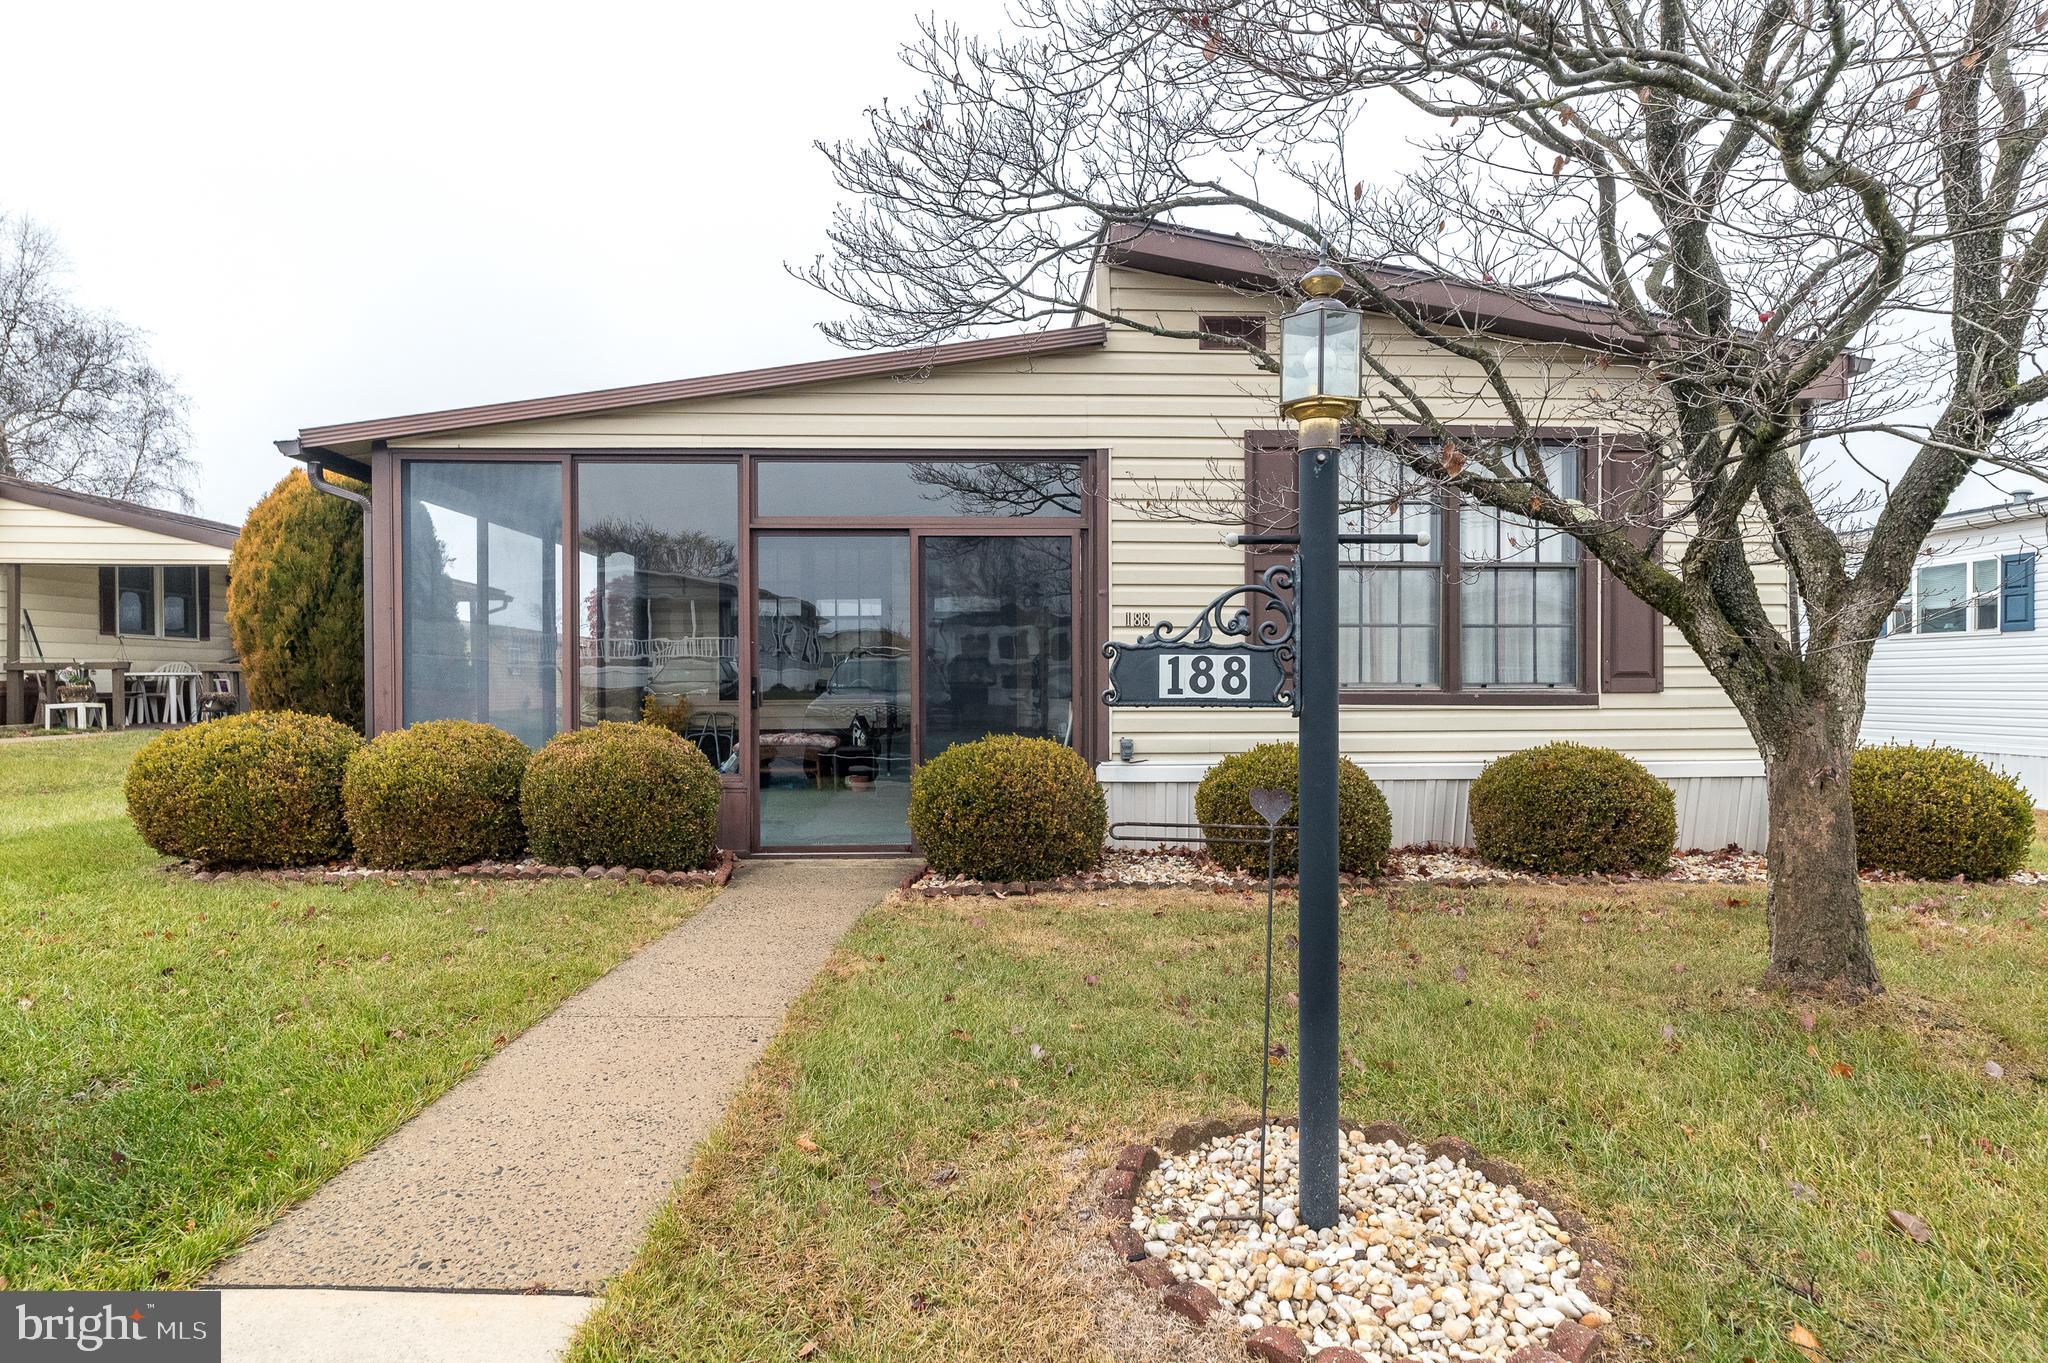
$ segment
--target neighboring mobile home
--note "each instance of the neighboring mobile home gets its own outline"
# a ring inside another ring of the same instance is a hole
[[[2048,715],[2028,697],[2038,698],[2048,673],[2048,631],[2037,630],[2041,587],[2036,563],[2048,535],[2048,505],[2022,493],[2006,504],[1948,513],[1938,520],[1923,547],[1912,584],[1872,651],[1862,732],[1863,741],[1934,743],[1965,750],[2008,772],[2026,787],[2037,806],[2048,804]]]
[[[0,475],[0,599],[5,609],[6,723],[33,721],[30,699],[46,671],[72,662],[94,665],[95,678],[115,726],[126,717],[127,673],[173,664],[220,670],[234,660],[225,620],[227,563],[238,532],[232,525]]]
[[[534,743],[563,727],[637,716],[654,697],[724,771],[723,842],[746,850],[904,848],[909,771],[948,743],[995,731],[1045,735],[1071,744],[1097,765],[1116,818],[1187,818],[1199,776],[1218,756],[1294,732],[1285,710],[1108,710],[1101,645],[1191,614],[1267,561],[1225,544],[1229,526],[1159,516],[1146,502],[1160,489],[1242,471],[1250,507],[1284,502],[1292,487],[1291,437],[1276,414],[1274,384],[1237,350],[1100,324],[627,388],[302,429],[285,453],[371,483],[367,697],[372,730],[453,714],[491,721]],[[1677,789],[1684,844],[1761,846],[1765,828],[1763,769],[1741,719],[1674,630],[1580,557],[1567,537],[1528,534],[1483,509],[1411,505],[1408,528],[1430,527],[1431,545],[1347,567],[1344,746],[1388,791],[1398,841],[1468,842],[1463,795],[1486,760],[1559,737],[1612,746],[1636,756]],[[1507,337],[1555,424],[1552,476],[1597,500],[1638,467],[1600,416],[1624,366],[1598,313],[1446,288],[1443,310]],[[1166,331],[1266,326],[1271,265],[1253,244],[1204,232],[1154,226],[1129,233],[1092,282],[1103,307],[1144,312]],[[1451,360],[1380,318],[1368,318],[1370,343],[1405,361],[1477,428],[1498,422]]]

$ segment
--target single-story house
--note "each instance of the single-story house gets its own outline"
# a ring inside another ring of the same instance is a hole
[[[234,526],[140,504],[0,475],[0,599],[5,609],[5,721],[16,724],[35,720],[30,697],[48,698],[45,688],[51,669],[78,663],[92,671],[113,727],[123,725],[131,709],[132,675],[171,666],[231,678],[237,671],[225,619],[229,557],[238,533]],[[190,718],[192,683],[182,683],[187,693],[181,716]]]
[[[2030,792],[2036,806],[2048,805],[2048,717],[2026,700],[2048,677],[2048,632],[2035,627],[2042,605],[2038,558],[2048,538],[2048,503],[2021,492],[2004,504],[1951,512],[1938,519],[1922,549],[1913,580],[1872,651],[1861,735],[1864,741],[1939,744],[1967,751],[2008,772]]]
[[[310,467],[369,481],[368,718],[373,732],[444,715],[490,720],[534,743],[565,727],[638,716],[651,698],[724,772],[723,840],[752,851],[905,848],[908,773],[948,743],[992,732],[1048,735],[1094,762],[1117,819],[1188,819],[1198,779],[1219,756],[1295,732],[1286,710],[1108,708],[1103,645],[1191,615],[1272,559],[1232,545],[1230,526],[1159,514],[1159,489],[1242,476],[1244,506],[1268,508],[1292,494],[1292,438],[1275,410],[1276,386],[1240,349],[1082,319],[1059,329],[577,394],[303,428],[279,448]],[[1469,842],[1464,793],[1487,760],[1560,737],[1616,747],[1676,788],[1683,844],[1761,846],[1766,828],[1763,768],[1741,718],[1678,634],[1579,555],[1573,542],[1483,510],[1428,501],[1409,505],[1405,527],[1432,531],[1428,545],[1358,554],[1346,569],[1343,745],[1389,794],[1398,842]],[[1606,396],[1630,364],[1609,319],[1579,303],[1543,307],[1481,289],[1432,285],[1427,305],[1514,342],[1514,359],[1555,419],[1552,476],[1594,499],[1633,475],[1633,456],[1601,421]],[[1142,314],[1164,332],[1266,328],[1274,310],[1268,254],[1237,237],[1157,225],[1126,233],[1091,282],[1103,311]],[[1368,340],[1482,428],[1499,420],[1455,361],[1380,317],[1367,317]],[[1766,584],[1789,613],[1781,576]]]

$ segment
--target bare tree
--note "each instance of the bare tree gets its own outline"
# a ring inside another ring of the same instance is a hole
[[[823,148],[851,202],[835,217],[829,254],[803,273],[854,309],[830,334],[854,346],[918,345],[965,331],[1080,316],[1190,338],[1154,316],[1105,314],[1087,284],[1094,263],[1149,221],[1225,226],[1274,243],[1273,279],[1327,255],[1389,328],[1370,346],[1365,439],[1392,451],[1410,477],[1565,534],[1679,629],[1743,715],[1765,761],[1771,805],[1770,974],[1785,985],[1879,988],[1860,900],[1848,782],[1871,646],[1933,521],[1973,468],[2033,470],[2032,411],[2048,391],[2035,362],[2048,243],[2042,207],[2043,20],[2005,0],[1934,6],[1898,0],[1668,0],[1642,7],[1576,0],[1019,0],[1013,30],[985,40],[932,20],[904,56],[928,83],[909,104],[872,109],[868,137]],[[1592,425],[1643,447],[1653,475],[1629,498],[1596,502],[1552,485],[1538,453],[1545,428]],[[1852,562],[1836,533],[1850,505],[1815,470],[1814,451],[1881,435],[1909,448],[1905,470],[1867,503],[1868,537]],[[1358,166],[1382,164],[1389,106],[1432,129],[1398,183],[1377,186]],[[1589,344],[1513,339],[1485,321],[1505,307],[1570,321]],[[1801,610],[1794,629],[1771,587],[1787,575]],[[1160,502],[1199,506],[1216,491],[1191,487]],[[1255,365],[1273,365],[1249,337],[1229,335]]]
[[[141,335],[112,316],[87,310],[68,297],[62,286],[64,262],[53,236],[30,220],[0,213],[0,473],[96,494],[151,503],[191,504],[186,401],[172,379],[150,363]]]

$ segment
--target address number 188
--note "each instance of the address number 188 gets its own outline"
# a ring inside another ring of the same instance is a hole
[[[1182,652],[1165,652],[1158,656],[1159,693],[1162,700],[1189,699],[1241,699],[1249,695],[1251,662],[1249,651],[1202,650]]]

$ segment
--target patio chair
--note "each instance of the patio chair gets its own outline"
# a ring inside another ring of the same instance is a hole
[[[163,722],[169,725],[180,725],[196,719],[196,694],[188,699],[187,687],[198,684],[198,670],[192,663],[184,661],[171,661],[157,668],[161,690]],[[195,713],[187,715],[188,705]]]

